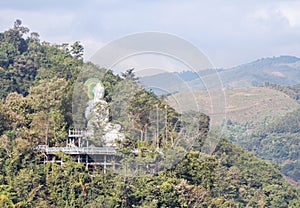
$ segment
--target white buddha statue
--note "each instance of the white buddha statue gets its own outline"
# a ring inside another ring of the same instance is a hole
[[[94,103],[99,102],[104,96],[104,88],[101,83],[97,83],[95,87],[94,88],[93,93],[94,91]]]
[[[93,89],[94,95],[93,99],[88,102],[88,107],[86,108],[85,115],[88,120],[87,128],[88,132],[87,132],[89,136],[93,136],[94,134],[94,128],[96,121],[99,126],[100,124],[103,129],[104,129],[104,133],[103,138],[106,146],[114,146],[115,142],[117,139],[122,140],[125,138],[124,134],[120,133],[119,131],[121,130],[121,126],[117,124],[113,124],[109,122],[109,111],[107,102],[103,99],[104,95],[104,88],[102,84],[101,83],[97,83]]]

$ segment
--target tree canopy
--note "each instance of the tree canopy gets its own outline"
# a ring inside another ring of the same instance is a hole
[[[145,148],[167,147],[172,149],[176,139],[183,135],[189,137],[188,131],[196,131],[198,146],[207,138],[209,127],[209,117],[201,113],[191,112],[185,115],[178,113],[162,99],[138,86],[133,70],[128,70],[121,76],[115,75],[111,70],[103,69],[91,63],[84,63],[82,58],[83,47],[80,43],[55,45],[40,41],[38,33],[33,32],[28,35],[30,30],[18,19],[11,29],[0,33],[0,170],[0,207],[7,207],[200,207],[300,207],[300,191],[283,177],[277,167],[266,161],[261,160],[245,150],[232,144],[228,139],[222,138],[213,154],[209,155],[194,149],[186,154],[184,158],[167,170],[159,172],[155,175],[147,175],[139,177],[122,176],[109,171],[104,173],[100,167],[89,170],[83,165],[74,161],[70,155],[56,155],[63,160],[63,164],[41,162],[45,155],[34,148],[39,144],[49,144],[53,146],[65,145],[67,128],[73,128],[72,110],[75,119],[82,116],[88,96],[84,94],[84,84],[95,68],[105,88],[104,97],[111,109],[110,119],[122,125],[126,138],[123,145],[128,147],[141,145]],[[73,88],[80,89],[78,97],[73,97]],[[84,101],[72,107],[72,99]],[[293,125],[288,130],[290,134],[295,134]],[[81,120],[79,125],[85,126],[87,121]],[[161,112],[165,117],[158,117],[156,112]],[[292,172],[291,167],[286,166],[286,172]],[[150,142],[154,137],[156,142],[155,146]],[[267,131],[271,134],[275,133],[271,128]],[[287,120],[295,119],[292,114]],[[86,69],[83,73],[82,66]]]

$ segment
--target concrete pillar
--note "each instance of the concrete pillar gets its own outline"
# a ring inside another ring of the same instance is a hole
[[[106,161],[106,153],[104,156],[104,173],[106,173],[106,164],[107,166]]]

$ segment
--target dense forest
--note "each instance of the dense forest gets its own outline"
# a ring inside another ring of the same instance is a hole
[[[243,123],[233,122],[228,123],[228,133],[230,136],[232,141],[240,145],[250,151],[253,151],[258,156],[264,159],[267,159],[280,166],[283,174],[296,183],[300,181],[300,149],[299,145],[300,141],[300,129],[299,125],[300,119],[300,110],[297,109],[279,118],[268,118],[258,123],[252,122]],[[298,100],[298,95],[296,90],[291,87],[288,88],[283,86],[279,87],[278,85],[271,85],[287,92],[292,97]]]
[[[60,154],[64,161],[63,164],[50,163],[40,164],[43,154],[35,150],[37,144],[48,144],[52,146],[64,145],[68,129],[74,127],[75,123],[72,116],[72,99],[74,87],[83,68],[87,69],[91,68],[97,69],[101,75],[101,80],[105,88],[105,98],[113,107],[113,102],[121,102],[129,98],[128,111],[132,117],[119,116],[119,121],[123,125],[131,119],[141,131],[141,138],[147,137],[147,129],[149,125],[147,112],[157,106],[165,110],[163,98],[158,97],[153,93],[137,87],[136,79],[130,70],[125,72],[120,76],[114,74],[111,70],[98,67],[91,63],[84,63],[82,58],[84,47],[79,43],[55,45],[40,40],[38,33],[32,32],[17,19],[12,28],[0,33],[0,98],[0,207],[7,207],[190,207],[300,207],[300,192],[298,188],[287,181],[282,175],[278,167],[265,160],[260,159],[243,149],[234,145],[226,138],[222,137],[212,155],[205,154],[196,147],[192,150],[178,163],[167,170],[151,175],[133,177],[118,175],[110,171],[104,173],[100,167],[88,171],[83,165],[73,161],[69,155]],[[176,125],[180,115],[168,106],[168,134],[175,135],[178,130]],[[207,137],[209,118],[201,113],[198,117],[200,126],[199,143]],[[127,89],[124,85],[139,89],[128,98],[114,97],[114,92],[120,89]],[[127,134],[123,146],[135,144],[137,140],[132,140],[132,134]],[[291,127],[275,133],[284,133],[288,132],[287,136],[298,133]],[[165,136],[161,135],[161,145],[168,145],[170,141],[162,141]],[[286,167],[288,174],[295,174],[296,170]],[[297,157],[298,149],[293,149],[291,156]],[[274,133],[271,127],[264,134]],[[295,119],[292,115],[288,115],[286,119]],[[79,125],[86,125],[84,119]],[[290,147],[297,148],[295,140],[295,146]]]

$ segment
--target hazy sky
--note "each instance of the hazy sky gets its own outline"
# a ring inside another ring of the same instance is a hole
[[[24,25],[29,27],[31,31],[38,32],[43,40],[53,43],[72,42],[79,40],[85,47],[85,58],[87,59],[106,43],[129,34],[147,31],[165,32],[176,35],[191,42],[205,53],[216,67],[228,67],[252,61],[258,58],[285,55],[300,56],[300,1],[284,0],[268,0],[264,1],[256,0],[243,1],[233,0],[223,0],[197,1],[187,0],[183,1],[167,0],[134,0],[118,1],[110,0],[104,1],[100,0],[72,1],[52,0],[48,1],[36,0],[12,0],[0,2],[0,30],[2,31],[12,26],[15,19],[21,19]]]

